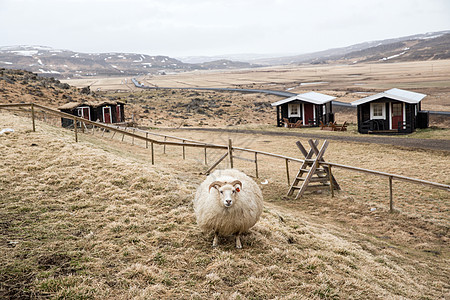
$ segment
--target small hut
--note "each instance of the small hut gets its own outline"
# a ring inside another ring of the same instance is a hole
[[[61,111],[73,115],[84,118],[88,120],[95,121],[99,121],[105,123],[119,123],[125,121],[124,108],[124,103],[117,101],[87,101],[83,102],[70,102],[65,104],[57,109]],[[64,118],[62,118],[62,126],[65,127],[73,126],[73,120]]]
[[[421,111],[421,100],[427,95],[419,93],[394,88],[380,93],[354,101],[350,104],[357,106],[358,133],[411,133],[417,128],[427,128],[429,121],[429,115],[427,111]]]
[[[331,96],[315,92],[310,92],[306,93],[300,94],[284,99],[283,99],[271,104],[273,106],[277,108],[277,126],[280,127],[284,126],[287,122],[292,123],[300,121],[303,126],[319,126],[320,122],[326,124],[334,121],[334,115],[332,111],[332,102],[336,97]]]

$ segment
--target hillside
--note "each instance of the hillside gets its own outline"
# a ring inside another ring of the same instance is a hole
[[[227,60],[220,60],[199,64],[188,64],[167,56],[156,56],[144,54],[128,53],[83,53],[66,50],[55,49],[43,46],[5,46],[0,48],[0,67],[25,70],[37,73],[44,76],[48,76],[60,78],[77,78],[97,76],[131,76],[151,74],[163,74],[173,72],[179,72],[195,70],[245,68],[254,67],[249,63],[239,62]]]
[[[390,39],[373,41],[361,43],[340,48],[334,48],[316,52],[298,55],[256,59],[248,59],[242,61],[266,65],[303,64],[348,63],[363,62],[383,62],[388,61],[392,62],[407,61],[420,61],[444,59],[450,58],[450,31],[445,31],[428,33]],[[239,58],[239,56],[234,57]]]
[[[448,293],[448,216],[426,206],[448,201],[443,193],[425,189],[417,195],[423,202],[418,210],[399,205],[402,211],[390,216],[374,181],[366,181],[359,189],[351,184],[360,177],[338,175],[346,189],[332,200],[326,195],[310,194],[302,201],[286,201],[280,198],[286,189],[275,171],[263,163],[262,175],[272,183],[264,188],[265,208],[261,220],[243,239],[244,250],[235,250],[231,237],[222,238],[218,248],[211,249],[212,235],[201,233],[195,222],[191,202],[196,187],[204,178],[199,173],[202,169],[190,150],[187,161],[183,161],[178,150],[172,149],[165,155],[157,148],[157,165],[151,166],[147,149],[99,135],[82,135],[80,143],[74,144],[72,133],[38,122],[36,134],[29,131],[29,120],[0,110],[0,128],[14,128],[14,133],[0,136],[0,149],[4,162],[0,167],[0,252],[3,259],[0,265],[0,298],[138,299],[162,298],[181,299],[362,299],[406,298],[411,299],[444,298]],[[340,143],[329,154],[332,159],[346,159],[344,153],[351,149],[353,156],[372,155],[373,149]],[[446,158],[443,153],[436,152],[427,167],[434,172],[439,170],[439,161]],[[403,169],[398,149],[390,148],[387,155],[397,158],[390,167]],[[408,165],[425,157],[420,151],[411,151]],[[405,200],[417,193],[407,187],[402,189],[401,198]],[[253,142],[271,149],[278,145],[256,138]],[[361,192],[368,184],[372,193]],[[246,142],[236,136],[235,141]]]

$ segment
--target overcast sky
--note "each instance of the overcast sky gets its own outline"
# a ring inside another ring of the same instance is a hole
[[[349,45],[362,42],[450,29],[450,0],[444,0],[248,0],[26,0],[0,0],[0,46],[21,45],[39,45],[82,52],[128,52],[155,55],[167,55],[172,57],[245,53],[284,53],[299,54]]]

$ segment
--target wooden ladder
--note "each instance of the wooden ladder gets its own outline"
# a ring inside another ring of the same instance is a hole
[[[298,147],[305,157],[305,160],[300,168],[291,185],[287,194],[287,196],[291,196],[297,189],[297,194],[295,199],[297,199],[303,195],[307,187],[321,187],[330,185],[330,176],[333,185],[332,189],[340,189],[339,185],[334,177],[330,172],[330,168],[327,166],[319,167],[319,163],[325,162],[323,156],[329,144],[328,140],[325,140],[320,150],[318,150],[317,145],[319,144],[318,140],[314,141],[310,140],[308,142],[311,146],[309,153],[300,142],[296,143]],[[310,183],[320,183],[317,185],[310,185]],[[317,155],[315,159],[312,159],[313,154]]]

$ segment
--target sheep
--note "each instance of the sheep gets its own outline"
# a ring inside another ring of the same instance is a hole
[[[218,235],[236,235],[236,248],[242,248],[240,237],[241,234],[248,231],[259,219],[263,209],[263,198],[261,190],[255,182],[248,176],[242,172],[235,169],[228,169],[224,170],[217,170],[208,176],[200,185],[197,190],[193,203],[197,223],[204,232],[214,232],[213,248],[218,245]]]

